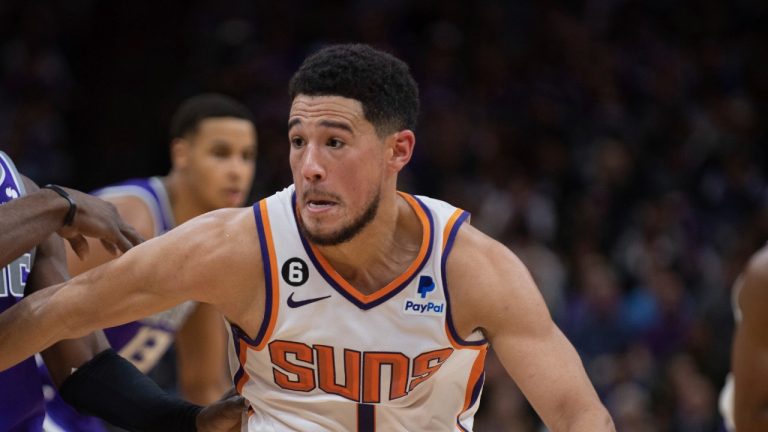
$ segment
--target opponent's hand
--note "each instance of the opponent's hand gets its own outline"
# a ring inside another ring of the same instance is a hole
[[[245,406],[245,400],[240,396],[234,396],[214,403],[202,409],[198,415],[196,420],[197,432],[237,432],[241,431],[241,423]]]
[[[60,236],[68,240],[74,252],[82,259],[89,251],[88,243],[84,236],[99,238],[106,250],[115,255],[118,249],[123,252],[142,242],[142,238],[135,229],[122,220],[113,204],[79,191],[68,188],[63,188],[73,198],[77,205],[77,211],[71,226],[64,226],[57,231]]]

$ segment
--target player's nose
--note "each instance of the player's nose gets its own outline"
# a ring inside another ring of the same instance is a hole
[[[226,171],[229,177],[236,180],[240,180],[249,177],[254,169],[254,165],[252,161],[239,157],[235,156],[235,157],[230,158],[226,166]]]
[[[301,174],[307,181],[316,181],[325,177],[326,173],[322,163],[320,151],[316,145],[312,144],[308,144],[304,150],[301,161]]]

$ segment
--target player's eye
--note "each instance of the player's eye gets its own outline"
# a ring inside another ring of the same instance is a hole
[[[247,150],[242,153],[242,156],[243,160],[250,161],[251,161],[255,160],[256,156],[256,152],[253,150]]]
[[[225,147],[219,146],[215,147],[211,150],[212,155],[217,158],[225,158],[229,157],[230,153],[229,149]]]
[[[339,148],[343,146],[344,145],[343,141],[340,140],[335,138],[333,138],[329,140],[327,145],[332,148]]]
[[[298,137],[294,137],[290,139],[291,145],[296,148],[299,148],[303,146],[304,145],[304,141],[302,138]]]

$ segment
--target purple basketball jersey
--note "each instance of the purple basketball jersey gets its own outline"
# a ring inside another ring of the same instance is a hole
[[[42,385],[37,370],[35,359],[30,357],[17,365],[0,373],[0,431],[19,432],[35,432],[42,431],[44,412]],[[20,301],[23,296],[27,278],[31,270],[34,258],[34,249],[18,258],[2,269],[2,280],[0,280],[0,313]],[[25,194],[25,189],[21,178],[10,158],[0,150],[0,205]]]

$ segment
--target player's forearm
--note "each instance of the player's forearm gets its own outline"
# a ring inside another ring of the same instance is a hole
[[[739,432],[751,432],[768,431],[768,400],[766,402],[760,405],[749,404],[743,403],[735,405],[734,419],[736,426],[736,430]],[[737,395],[737,399],[741,399]]]
[[[43,241],[62,226],[64,218],[68,209],[68,203],[51,190],[41,189],[0,206],[0,246],[0,267],[5,266],[24,253]]]
[[[553,404],[547,412],[541,412],[541,417],[547,427],[554,432],[615,432],[615,427],[611,418],[607,410],[598,399],[596,394],[593,396],[582,398],[575,396],[576,392],[567,392],[570,396],[565,399],[561,399]]]
[[[615,432],[615,427],[611,418],[607,411],[604,407],[601,406],[581,412],[578,418],[572,420],[560,427],[552,428],[553,432],[563,431],[566,432]]]
[[[65,338],[67,325],[63,321],[60,316],[45,313],[46,304],[48,299],[46,295],[56,291],[62,286],[56,286],[33,294],[0,314],[0,367],[0,371],[5,370],[51,345],[56,341]]]
[[[184,386],[181,386],[181,394],[184,399],[197,404],[205,405],[216,401],[221,400],[231,386],[221,385],[209,386],[203,385],[188,385]]]

